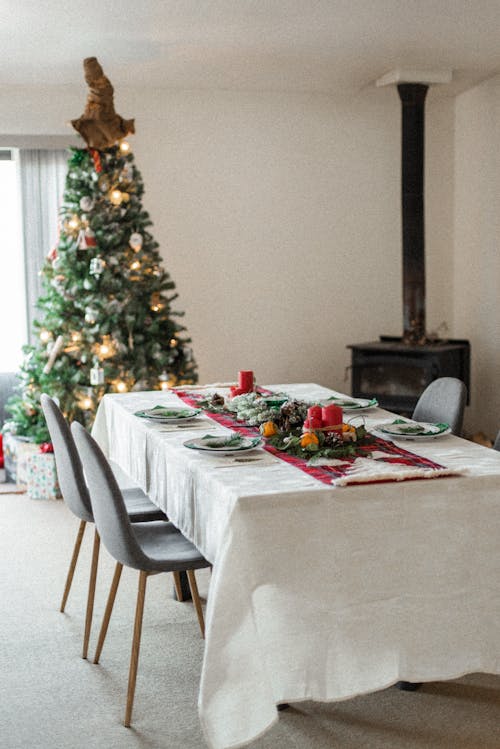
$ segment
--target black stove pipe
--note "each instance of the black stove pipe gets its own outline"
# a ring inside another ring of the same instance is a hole
[[[403,342],[410,344],[426,343],[425,295],[425,251],[424,228],[424,143],[425,121],[425,99],[428,88],[426,84],[406,83],[397,86],[402,105],[402,230],[403,252]]]

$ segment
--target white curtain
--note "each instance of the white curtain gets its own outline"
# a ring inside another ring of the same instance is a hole
[[[22,201],[22,213],[24,245],[28,338],[32,341],[32,324],[37,312],[35,304],[43,291],[39,273],[49,252],[57,241],[58,227],[58,213],[63,193],[69,153],[65,150],[19,149],[19,167]]]

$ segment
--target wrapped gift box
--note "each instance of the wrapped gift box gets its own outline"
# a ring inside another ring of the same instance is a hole
[[[9,432],[4,434],[3,442],[6,478],[6,482],[16,482],[19,489],[26,488],[26,464],[27,460],[30,455],[39,451],[39,445],[33,443],[26,438],[13,435]]]
[[[27,493],[29,498],[34,499],[53,499],[61,497],[57,476],[55,461],[53,453],[38,453],[30,454],[26,462],[26,471]]]

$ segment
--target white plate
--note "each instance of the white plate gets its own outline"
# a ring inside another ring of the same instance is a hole
[[[375,398],[371,399],[352,398],[348,397],[334,396],[329,398],[327,404],[337,405],[343,409],[343,411],[355,411],[366,410],[378,406],[378,402]]]
[[[144,418],[155,423],[172,423],[186,421],[192,419],[200,413],[202,409],[194,409],[189,407],[173,406],[156,406],[156,407],[135,412],[136,417]]]
[[[443,424],[409,421],[404,422],[399,420],[393,423],[388,422],[375,425],[369,429],[369,431],[383,438],[389,439],[408,440],[415,440],[434,439],[451,433],[451,429],[448,425]]]
[[[223,455],[233,455],[236,453],[245,452],[255,449],[263,443],[260,437],[251,438],[242,436],[241,440],[234,446],[228,445],[229,437],[225,436],[215,436],[205,435],[204,437],[191,439],[183,443],[185,447],[203,452],[208,452],[212,454]]]

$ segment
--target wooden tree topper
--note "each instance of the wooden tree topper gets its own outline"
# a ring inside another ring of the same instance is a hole
[[[83,60],[85,79],[89,89],[86,105],[83,115],[79,118],[71,121],[72,126],[84,139],[89,147],[101,150],[109,147],[128,135],[135,132],[134,119],[125,120],[115,112],[113,100],[113,87],[109,80],[104,74],[101,66],[95,56]]]

